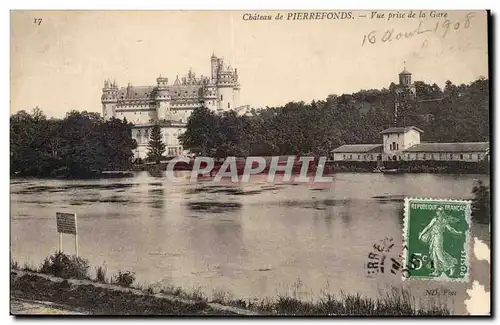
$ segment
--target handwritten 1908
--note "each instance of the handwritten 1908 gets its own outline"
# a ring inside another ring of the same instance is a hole
[[[468,13],[463,21],[457,21],[453,22],[447,19],[442,22],[437,22],[431,25],[425,26],[425,22],[421,20],[416,28],[410,31],[398,32],[393,28],[388,29],[384,31],[375,30],[363,36],[362,45],[369,44],[374,44],[380,41],[383,43],[405,39],[409,39],[414,36],[429,33],[435,33],[442,37],[446,37],[450,31],[470,28],[471,21],[474,16],[474,13]],[[425,28],[430,27],[432,28]]]

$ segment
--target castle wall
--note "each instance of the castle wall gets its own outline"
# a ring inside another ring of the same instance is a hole
[[[109,120],[110,118],[115,117],[116,113],[115,114],[116,107],[116,103],[106,103],[102,104],[103,113],[103,117],[105,120]]]
[[[141,108],[141,109],[131,106],[126,108],[118,109],[116,111],[115,117],[122,120],[126,117],[127,121],[136,124],[144,124],[149,123],[151,119],[155,120],[157,117],[156,109],[152,108],[148,109]]]
[[[218,88],[218,100],[219,102],[218,109],[222,111],[227,111],[236,108],[234,105],[233,98],[233,88],[231,87],[222,87]]]

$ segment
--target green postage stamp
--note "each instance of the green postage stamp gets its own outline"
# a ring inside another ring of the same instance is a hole
[[[404,262],[408,272],[406,279],[423,279],[467,282],[469,274],[469,248],[471,205],[471,201],[412,198],[405,198],[404,244],[406,250],[403,254]]]

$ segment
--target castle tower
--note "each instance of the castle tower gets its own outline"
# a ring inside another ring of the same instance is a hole
[[[229,65],[225,66],[222,58],[216,58],[218,67],[217,72],[216,84],[217,92],[217,101],[218,105],[217,110],[220,111],[227,111],[236,108],[236,103],[239,92],[239,85],[237,82],[237,72]]]
[[[160,75],[157,79],[157,87],[155,97],[157,104],[157,116],[158,120],[168,119],[170,114],[170,104],[171,98],[168,92],[167,85],[168,87],[168,78],[164,78]]]
[[[233,100],[234,108],[235,108],[239,107],[240,103],[239,104],[240,86],[238,78],[238,74],[237,69],[234,69],[233,80],[234,80],[233,91]]]
[[[211,57],[211,78],[212,82],[216,82],[217,78],[218,66],[218,59],[213,53]]]
[[[115,116],[115,114],[118,98],[118,88],[116,82],[112,82],[109,80],[105,80],[101,98],[103,119],[108,120]]]

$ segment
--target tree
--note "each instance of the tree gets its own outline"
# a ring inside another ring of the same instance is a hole
[[[184,148],[188,149],[192,152],[206,156],[216,148],[218,143],[220,143],[220,134],[217,132],[219,123],[218,124],[219,117],[215,115],[215,113],[203,105],[202,106],[194,109],[187,122],[186,131],[179,138],[180,141]]]
[[[161,160],[163,154],[165,153],[166,149],[166,145],[162,142],[161,135],[161,129],[159,125],[155,124],[152,129],[148,146],[147,158],[152,160],[159,164]]]

